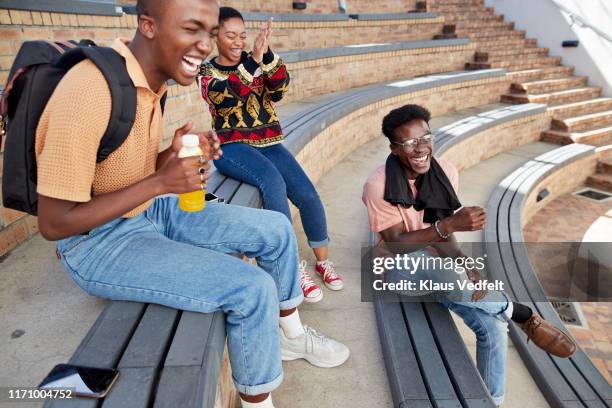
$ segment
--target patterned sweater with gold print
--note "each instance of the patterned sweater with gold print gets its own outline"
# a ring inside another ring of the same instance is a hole
[[[280,101],[287,90],[290,79],[286,67],[278,55],[269,50],[264,56],[261,65],[254,61],[249,53],[242,52],[241,63],[235,66],[221,66],[214,59],[202,64],[198,82],[202,96],[209,106],[215,130],[222,144],[239,142],[248,144],[258,147],[265,147],[282,142],[284,136],[275,110],[274,103]]]

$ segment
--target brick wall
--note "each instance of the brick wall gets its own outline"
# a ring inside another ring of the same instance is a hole
[[[289,91],[281,103],[298,100],[308,97],[394,79],[406,79],[417,75],[462,70],[465,62],[474,52],[473,44],[456,46],[426,48],[338,57],[286,64],[292,78]]]
[[[549,129],[551,119],[550,114],[544,112],[539,114],[533,115],[508,122],[490,128],[471,137],[447,150],[442,156],[452,162],[461,171],[502,152],[519,146],[540,140],[540,133],[545,130]]]
[[[587,177],[595,173],[597,164],[597,155],[593,154],[565,166],[548,176],[537,185],[535,187],[527,197],[525,205],[522,210],[522,222],[524,227],[536,213],[546,206],[557,197],[572,192],[585,184]],[[551,193],[539,202],[536,201],[537,194],[545,188]]]
[[[440,34],[444,21],[443,16],[434,18],[402,20],[361,21],[357,20],[318,22],[275,22],[271,45],[273,50],[291,50],[309,48],[323,48],[355,44],[379,43],[418,40],[431,40],[435,34]],[[262,22],[246,22],[249,45],[255,39],[259,27]]]
[[[299,0],[308,4],[306,10],[293,10],[292,6],[293,0],[220,0],[219,3],[223,6],[230,6],[244,12],[308,13],[339,13],[338,0]],[[395,13],[413,11],[417,0],[388,0],[382,1],[360,0],[346,0],[348,12],[352,14],[359,13]],[[136,0],[118,0],[117,4],[132,5],[136,4]]]

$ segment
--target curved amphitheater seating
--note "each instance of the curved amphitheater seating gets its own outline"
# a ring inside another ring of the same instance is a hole
[[[150,399],[155,401],[155,406],[177,406],[177,399],[180,407],[213,406],[216,386],[220,371],[225,337],[224,318],[221,313],[205,314],[182,312],[155,305],[110,301],[70,360],[71,363],[104,367],[121,367],[122,373],[111,395],[104,403],[104,407],[144,407]],[[402,98],[413,98],[424,92],[456,94],[454,98],[450,96],[444,109],[450,110],[456,107],[451,100],[458,99],[471,106],[491,102],[491,97],[482,92],[476,92],[478,99],[463,98],[463,91],[468,87],[479,89],[489,83],[498,88],[506,86],[503,69],[477,72],[462,72],[437,75],[392,83],[381,84],[330,95],[301,109],[282,122],[287,138],[286,147],[303,162],[309,158],[303,155],[328,129],[341,125],[348,115],[368,107],[377,109],[384,100],[397,104],[402,103]],[[209,180],[209,190],[226,199],[229,204],[256,207],[262,206],[257,188],[226,177],[215,171]],[[479,378],[471,373],[462,380],[465,387],[474,390],[462,398],[482,400],[482,386],[478,386]],[[439,319],[435,318],[440,330],[448,330],[449,316],[441,315]],[[45,407],[72,407],[74,402],[56,401],[47,403]],[[356,148],[349,141],[354,135],[344,134],[340,143]],[[470,363],[468,354],[457,354],[466,368]],[[78,407],[94,406],[96,401],[80,400]],[[371,138],[372,134],[356,141],[360,144]],[[206,344],[194,343],[196,339],[206,338]],[[333,157],[331,167],[342,157]],[[136,385],[141,392],[132,392]],[[159,377],[159,386],[153,386]]]
[[[595,147],[579,144],[571,144],[548,152],[526,163],[503,180],[492,194],[487,205],[488,223],[484,233],[484,240],[487,244],[489,272],[494,279],[503,279],[507,284],[507,291],[516,299],[523,301],[527,299],[534,300],[529,306],[536,310],[546,319],[559,327],[564,327],[551,303],[538,301],[546,297],[532,265],[524,242],[522,228],[527,207],[535,203],[537,191],[556,173],[566,170],[564,178],[576,179],[577,186],[594,170],[596,160]],[[515,326],[510,326],[510,334],[515,345],[547,400],[553,406],[566,407],[603,407],[612,405],[612,388],[596,368],[580,347],[572,359],[562,359],[548,355],[533,345],[526,343],[526,336]],[[552,185],[562,183],[559,179],[548,182]]]

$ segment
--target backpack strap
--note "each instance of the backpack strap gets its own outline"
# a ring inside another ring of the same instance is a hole
[[[95,64],[105,77],[111,93],[112,103],[111,113],[108,125],[104,135],[101,140],[96,160],[98,164],[104,160],[123,143],[129,134],[135,121],[136,109],[136,89],[127,71],[126,63],[123,57],[113,49],[108,47],[77,47],[66,52],[60,59],[57,64],[68,69],[84,59],[89,59]]]

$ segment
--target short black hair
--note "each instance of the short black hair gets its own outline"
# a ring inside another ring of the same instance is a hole
[[[382,124],[382,133],[390,140],[392,140],[394,130],[411,120],[420,119],[424,120],[429,126],[429,122],[431,115],[427,109],[419,105],[413,104],[408,104],[395,109],[389,112],[384,118]]]
[[[244,22],[244,19],[242,15],[237,9],[230,7],[223,6],[225,7],[220,7],[219,12],[219,23],[220,25],[224,23],[226,21],[232,18],[238,18]]]
[[[156,16],[158,15],[160,6],[162,6],[163,0],[137,0],[136,9],[138,18],[142,15]]]

